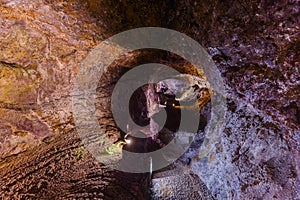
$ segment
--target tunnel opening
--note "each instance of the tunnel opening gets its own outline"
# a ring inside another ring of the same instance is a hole
[[[97,90],[99,102],[107,102],[105,106],[96,104],[99,114],[103,113],[103,108],[110,108],[110,97],[113,91],[114,86],[123,75],[130,70],[139,65],[150,62],[155,63],[160,63],[170,67],[178,71],[179,73],[188,74],[195,76],[204,76],[204,74],[184,59],[173,53],[160,50],[148,49],[131,52],[129,55],[125,55],[113,63],[108,69],[101,79]],[[138,134],[145,135],[146,138],[139,138],[132,135],[130,137],[131,143],[124,145],[124,149],[129,151],[138,153],[147,152],[152,152],[160,149],[171,142],[174,138],[176,132],[179,131],[179,127],[181,122],[181,109],[185,109],[191,106],[189,102],[180,102],[176,100],[174,95],[166,95],[156,91],[155,94],[160,101],[166,105],[163,109],[151,116],[151,120],[155,121],[161,125],[160,129],[154,137],[142,130],[135,130]],[[141,86],[135,90],[130,98],[129,104],[129,108],[124,108],[124,112],[129,112],[131,118],[134,123],[142,128],[150,125],[150,118],[148,115],[147,101],[148,99],[146,91],[155,89],[157,83],[151,83],[149,79],[149,83]],[[110,119],[105,121],[99,117],[99,121],[108,136],[117,142],[124,139],[130,130],[124,131],[118,128],[113,119],[112,113],[106,111],[106,115]],[[195,136],[200,133],[202,134],[201,138],[203,138],[203,134],[210,117],[210,103],[209,103],[198,111],[186,109],[191,115],[200,114],[197,131],[193,130]],[[123,126],[131,128],[132,126],[125,120]],[[180,131],[190,131],[188,125],[185,130]],[[106,97],[106,101],[100,100]],[[200,143],[198,139],[196,143]],[[116,137],[116,132],[119,135]],[[192,123],[191,127],[195,125]],[[108,125],[108,121],[111,123]]]
[[[126,143],[123,147],[123,157],[127,154],[125,151],[135,153],[143,153],[154,152],[173,142],[180,125],[182,108],[186,112],[190,112],[190,115],[200,115],[197,129],[192,131],[193,137],[187,140],[192,142],[188,151],[197,151],[201,146],[204,140],[205,136],[204,130],[208,123],[210,118],[210,110],[211,104],[209,102],[200,109],[194,110],[185,109],[191,107],[190,102],[180,102],[176,100],[174,95],[165,95],[158,92],[156,94],[162,101],[167,103],[163,110],[154,114],[150,119],[147,115],[147,96],[144,91],[155,88],[156,83],[143,85],[136,89],[130,98],[129,104],[129,108],[120,108],[125,112],[129,112],[131,118],[134,123],[142,127],[150,125],[150,120],[161,123],[165,122],[155,137],[148,134],[141,130],[134,130],[139,137],[132,135],[128,136],[128,131],[121,130],[115,123],[111,110],[111,97],[115,86],[119,79],[128,72],[137,66],[148,63],[157,63],[165,65],[176,70],[181,74],[186,74],[198,77],[205,77],[204,72],[198,69],[182,58],[174,53],[155,49],[144,49],[131,52],[114,61],[107,69],[99,81],[97,89],[97,95],[95,104],[99,123],[106,136],[117,144],[120,141],[131,140],[130,144]],[[168,166],[156,171],[155,174],[172,169],[182,169],[195,158],[185,153]],[[144,198],[150,198],[152,190],[150,180],[152,176],[148,173],[138,174],[146,185],[146,189],[149,193],[145,194]],[[124,172],[128,177],[135,176],[135,174]],[[124,159],[125,164],[130,170],[130,161],[129,163]],[[122,125],[124,127],[128,126],[128,121],[124,121]],[[194,129],[187,126],[184,131],[189,132],[189,129]],[[165,157],[161,159],[167,160],[171,158]],[[191,127],[196,125],[191,123]],[[157,163],[153,162],[154,167]],[[132,127],[129,124],[129,129]],[[122,158],[121,164],[124,158]]]
[[[166,103],[165,112],[161,111],[157,113],[151,117],[153,121],[158,123],[162,125],[162,127],[157,134],[156,138],[155,140],[153,136],[151,139],[151,133],[141,133],[139,134],[144,134],[148,139],[135,138],[134,136],[130,136],[130,140],[133,142],[130,144],[133,148],[137,142],[139,145],[143,140],[146,151],[144,152],[151,152],[160,149],[163,145],[167,145],[169,140],[170,141],[175,137],[169,134],[168,137],[162,140],[162,136],[166,130],[170,131],[175,133],[179,129],[181,113],[180,114],[180,109],[176,109],[173,105],[179,105],[179,101],[175,101],[174,97],[161,95],[162,94],[156,94],[162,101]],[[129,112],[133,122],[142,127],[151,126],[151,121],[148,115],[147,102],[147,93],[148,89],[155,87],[154,84],[147,84],[138,88],[133,94],[130,99],[129,106]],[[132,150],[136,153],[138,151]]]

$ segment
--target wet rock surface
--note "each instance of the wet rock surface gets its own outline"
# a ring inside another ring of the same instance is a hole
[[[0,7],[0,178],[0,198],[97,198],[110,199],[122,198],[129,199],[147,199],[147,174],[134,175],[116,172],[96,162],[86,150],[81,148],[81,143],[76,132],[72,115],[71,96],[75,78],[81,63],[93,47],[112,34],[135,27],[150,26],[160,26],[177,30],[190,36],[204,46],[212,57],[221,73],[227,90],[227,105],[226,124],[218,139],[212,144],[214,148],[204,157],[198,158],[199,146],[203,140],[196,140],[192,147],[184,156],[193,158],[191,162],[191,172],[199,177],[216,199],[300,199],[300,127],[300,50],[299,37],[300,6],[298,1],[176,1],[168,0],[161,4],[150,1],[137,1],[131,4],[120,1],[68,1],[52,0],[22,1],[0,0]],[[170,54],[151,55],[134,52],[117,61],[99,85],[96,104],[102,128],[113,142],[121,135],[115,125],[108,107],[113,86],[120,76],[135,65],[155,60],[168,64],[181,72],[195,74],[195,70]]]

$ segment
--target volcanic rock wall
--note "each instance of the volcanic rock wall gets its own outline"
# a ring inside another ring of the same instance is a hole
[[[207,156],[192,164],[192,171],[199,176],[218,199],[300,199],[299,177],[300,171],[300,104],[300,52],[299,34],[300,8],[299,1],[208,1],[177,1],[169,0],[158,3],[151,0],[131,2],[127,1],[73,1],[47,0],[23,1],[1,0],[0,11],[0,141],[0,197],[5,198],[55,198],[96,197],[110,199],[121,197],[127,199],[140,199],[147,198],[145,190],[147,186],[145,176],[140,174],[134,178],[130,175],[115,172],[96,162],[90,154],[82,147],[76,132],[72,116],[71,95],[75,78],[81,63],[94,46],[111,35],[132,28],[146,26],[160,26],[173,29],[185,33],[203,45],[212,57],[220,71],[227,89],[227,103],[228,109],[225,126],[220,138],[213,149]],[[113,86],[107,83],[114,83],[124,71],[118,68],[109,72],[107,81],[99,84],[99,91],[105,91],[99,105],[109,101],[107,94]],[[134,52],[116,64],[128,70],[127,63],[142,63],[152,59],[146,56],[139,58],[140,53]],[[106,118],[110,128],[107,134],[114,140],[119,136],[111,118]],[[183,65],[185,73],[189,71],[189,65]]]

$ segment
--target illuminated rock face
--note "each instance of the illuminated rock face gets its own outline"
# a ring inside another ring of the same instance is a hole
[[[79,11],[75,8],[81,5],[77,3],[72,6],[65,3],[52,5],[39,1],[2,1],[1,6],[0,57],[0,113],[2,121],[0,125],[5,130],[3,131],[10,134],[1,135],[1,142],[3,147],[0,151],[0,155],[8,155],[20,152],[37,144],[42,144],[41,140],[47,136],[74,128],[72,124],[70,93],[72,91],[73,81],[82,60],[88,53],[87,47],[91,47],[97,43],[95,42],[100,40],[99,30],[92,19],[87,17],[90,15],[85,11]],[[86,26],[84,30],[78,31],[82,26]],[[20,144],[23,149],[18,148]],[[81,20],[78,16],[82,16]]]
[[[185,156],[196,158],[191,161],[191,171],[199,176],[214,196],[219,199],[300,199],[299,161],[300,131],[299,87],[300,83],[299,2],[271,1],[238,1],[234,2],[214,1],[165,1],[159,5],[150,1],[138,1],[131,5],[122,2],[102,1],[66,1],[50,0],[24,1],[2,0],[0,7],[0,175],[0,197],[29,198],[34,195],[38,198],[104,198],[141,199],[146,198],[147,180],[143,174],[133,176],[113,171],[97,163],[85,149],[80,148],[81,144],[77,136],[72,116],[71,93],[80,64],[93,47],[112,34],[135,27],[148,26],[161,26],[174,29],[187,34],[204,46],[212,57],[223,77],[228,94],[227,99],[228,108],[226,125],[211,153],[201,160],[197,159],[199,144],[195,143]],[[184,73],[197,74],[189,65],[183,65],[170,54],[149,57],[148,53],[134,52],[119,60],[99,83],[99,96],[96,103],[98,117],[102,116],[101,125],[111,140],[115,141],[120,134],[113,121],[109,108],[109,97],[118,78],[131,67],[128,63],[142,63],[156,60],[166,63]]]

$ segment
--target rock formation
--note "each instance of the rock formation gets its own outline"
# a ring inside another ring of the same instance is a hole
[[[69,199],[75,198],[126,199],[149,199],[148,186],[148,174],[131,174],[115,171],[97,162],[83,146],[76,130],[72,113],[71,97],[75,79],[81,64],[91,50],[102,41],[116,33],[133,28],[147,26],[157,26],[173,29],[186,34],[196,40],[208,51],[219,70],[226,86],[227,94],[226,99],[228,108],[225,127],[207,155],[191,161],[190,171],[202,180],[214,198],[219,199],[300,199],[300,53],[300,5],[299,1],[269,1],[265,0],[253,1],[213,1],[209,0],[201,1],[193,0],[181,1],[167,0],[159,3],[151,0],[124,1],[64,0],[0,0],[0,160],[0,199]],[[110,98],[114,85],[124,73],[138,64],[156,62],[169,65],[182,73],[197,75],[197,70],[175,54],[159,51],[144,50],[132,52],[116,60],[98,84],[96,104],[100,125],[108,139],[114,142],[124,134],[116,127],[110,111]],[[200,143],[196,140],[184,157],[197,157]]]

